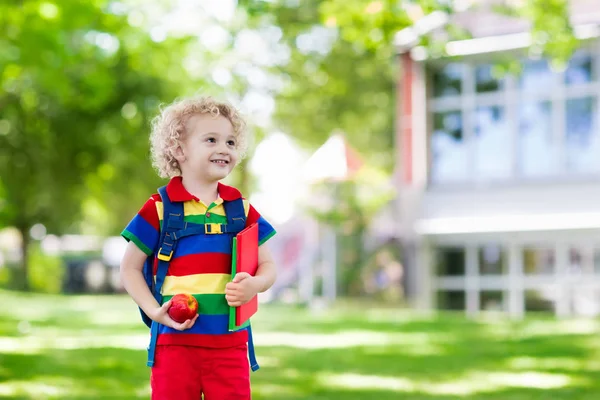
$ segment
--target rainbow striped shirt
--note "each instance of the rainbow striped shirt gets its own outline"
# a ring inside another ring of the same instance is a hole
[[[198,301],[200,314],[193,327],[181,332],[160,324],[157,345],[173,344],[221,348],[241,345],[247,341],[247,331],[228,332],[229,308],[224,296],[225,286],[231,279],[231,236],[224,234],[215,235],[197,235],[181,238],[169,266],[162,290],[164,301],[179,293],[191,293]],[[173,177],[166,188],[170,200],[184,202],[184,220],[198,224],[211,223],[228,223],[222,201],[231,201],[242,197],[238,189],[218,183],[219,198],[208,206],[187,191],[182,184],[181,177]],[[163,216],[163,205],[159,195],[154,193],[127,226],[121,235],[127,240],[133,242],[149,256],[154,255],[154,274],[156,274],[157,262],[156,256]],[[244,198],[243,202],[246,214],[246,225],[257,222],[259,227],[259,244],[263,244],[276,233],[274,229]]]

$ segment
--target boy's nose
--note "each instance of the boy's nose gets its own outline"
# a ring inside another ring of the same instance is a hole
[[[222,154],[225,155],[229,154],[229,150],[226,144],[220,144],[217,149],[218,154]]]

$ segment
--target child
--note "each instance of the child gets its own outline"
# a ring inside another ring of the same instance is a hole
[[[167,313],[171,300],[159,305],[147,287],[142,272],[145,260],[158,252],[159,240],[163,209],[160,195],[154,193],[121,234],[129,242],[121,264],[121,276],[126,290],[143,311],[155,322],[159,324],[154,365],[151,372],[152,399],[199,400],[204,395],[204,400],[251,399],[247,345],[247,330],[228,332],[228,306],[238,306],[247,302],[258,293],[266,291],[275,282],[275,270],[270,251],[262,244],[275,234],[275,230],[247,201],[243,200],[247,226],[257,221],[259,228],[259,265],[255,277],[239,272],[231,282],[231,236],[224,234],[201,234],[181,238],[169,264],[162,291],[165,300],[178,293],[192,293],[199,302],[198,314],[192,319],[178,324]],[[184,221],[200,224],[226,223],[224,202],[240,199],[241,195],[237,189],[218,182],[228,176],[243,154],[246,140],[245,123],[235,108],[228,104],[203,97],[178,101],[166,107],[153,123],[151,138],[151,151],[153,163],[161,177],[170,178],[166,191],[170,202],[184,202]]]

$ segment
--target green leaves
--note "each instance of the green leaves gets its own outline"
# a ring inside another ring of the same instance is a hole
[[[66,2],[33,1],[0,3],[0,130],[0,226],[16,226],[26,237],[31,226],[40,222],[53,234],[85,232],[115,234],[147,198],[150,191],[158,187],[158,179],[152,170],[148,157],[148,136],[149,120],[157,111],[159,100],[168,101],[178,95],[181,82],[186,79],[181,60],[186,49],[187,39],[167,39],[156,43],[144,29],[131,25],[126,14],[109,12],[106,1]]]
[[[532,45],[530,49],[530,54],[534,56],[544,55],[551,59],[552,65],[557,69],[561,69],[565,68],[568,61],[580,43],[574,36],[573,30],[569,21],[568,4],[567,0],[532,0],[523,2],[521,6],[516,8],[518,15],[522,16],[531,21],[532,25],[531,31],[532,39]]]
[[[341,31],[341,37],[348,42],[355,43],[367,49],[377,50],[381,47],[387,47],[392,43],[395,33],[406,26],[411,22],[402,6],[402,2],[390,0],[354,1],[350,2],[343,0],[330,0],[321,3],[320,12],[323,23],[330,27],[339,27]]]

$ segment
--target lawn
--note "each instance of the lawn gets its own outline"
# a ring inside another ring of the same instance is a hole
[[[600,323],[596,320],[577,320],[559,321],[543,316],[529,317],[525,322],[515,323],[496,315],[488,315],[477,320],[468,320],[457,314],[429,316],[379,307],[361,306],[352,307],[348,304],[326,311],[314,311],[282,306],[263,306],[254,323],[260,371],[252,374],[255,400],[396,399],[430,400],[463,399],[568,400],[600,398]],[[149,399],[148,369],[145,365],[147,333],[131,300],[124,296],[55,296],[0,292],[0,399]]]

